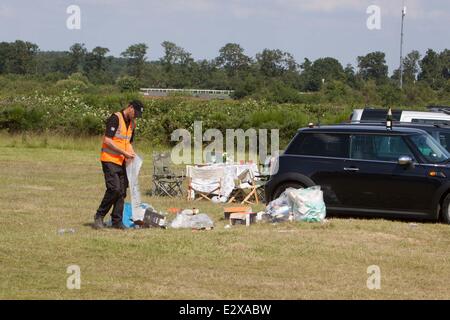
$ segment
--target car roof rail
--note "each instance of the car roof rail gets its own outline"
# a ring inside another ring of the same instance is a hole
[[[450,114],[450,107],[448,106],[432,105],[430,105],[426,108],[431,112],[441,112],[446,114]]]
[[[439,128],[448,127],[450,124],[448,123],[445,122],[441,123],[437,123],[433,124],[434,126]]]

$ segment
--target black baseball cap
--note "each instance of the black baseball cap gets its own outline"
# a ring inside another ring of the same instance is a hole
[[[134,100],[129,102],[129,106],[132,106],[135,112],[135,117],[138,118],[142,117],[143,112],[144,110],[144,106],[142,102],[138,100]]]

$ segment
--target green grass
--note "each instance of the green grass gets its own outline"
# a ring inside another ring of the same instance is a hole
[[[450,228],[445,225],[380,220],[330,219],[324,224],[290,223],[280,224],[266,224],[225,229],[221,205],[204,202],[191,203],[181,199],[174,200],[144,196],[142,200],[163,211],[170,207],[199,208],[216,221],[215,229],[211,231],[193,232],[189,230],[158,230],[154,229],[122,231],[109,230],[95,231],[89,225],[105,190],[96,141],[80,140],[71,147],[70,139],[58,141],[57,136],[47,140],[47,147],[27,145],[20,140],[13,144],[10,137],[0,136],[0,208],[0,299],[276,299],[446,299],[450,298]],[[381,289],[374,291],[366,289],[367,269],[371,264],[381,267]],[[81,290],[66,289],[67,267],[74,264],[81,267]],[[145,160],[140,180],[142,192],[151,187],[151,162]],[[75,234],[58,234],[59,228],[75,228]],[[138,145],[136,149],[151,150],[150,146]],[[144,159],[151,159],[150,153],[144,153]]]

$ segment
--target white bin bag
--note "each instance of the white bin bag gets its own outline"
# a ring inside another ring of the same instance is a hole
[[[140,156],[136,155],[132,161],[127,161],[126,168],[127,175],[129,184],[131,198],[132,216],[132,221],[144,221],[145,209],[141,205],[141,196],[140,192],[138,179],[140,170],[142,166],[143,161]]]
[[[323,197],[323,193],[321,190],[320,186],[315,186],[305,189],[290,189],[286,190],[286,194],[288,195],[289,201],[292,207],[292,211],[294,216],[294,220],[298,221],[319,222],[324,220],[326,216],[326,208]]]

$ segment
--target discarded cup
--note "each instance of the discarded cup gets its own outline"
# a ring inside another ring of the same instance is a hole
[[[67,233],[69,233],[74,234],[75,232],[76,231],[72,228],[68,228],[70,229],[60,229],[58,230],[58,234],[61,235]]]

